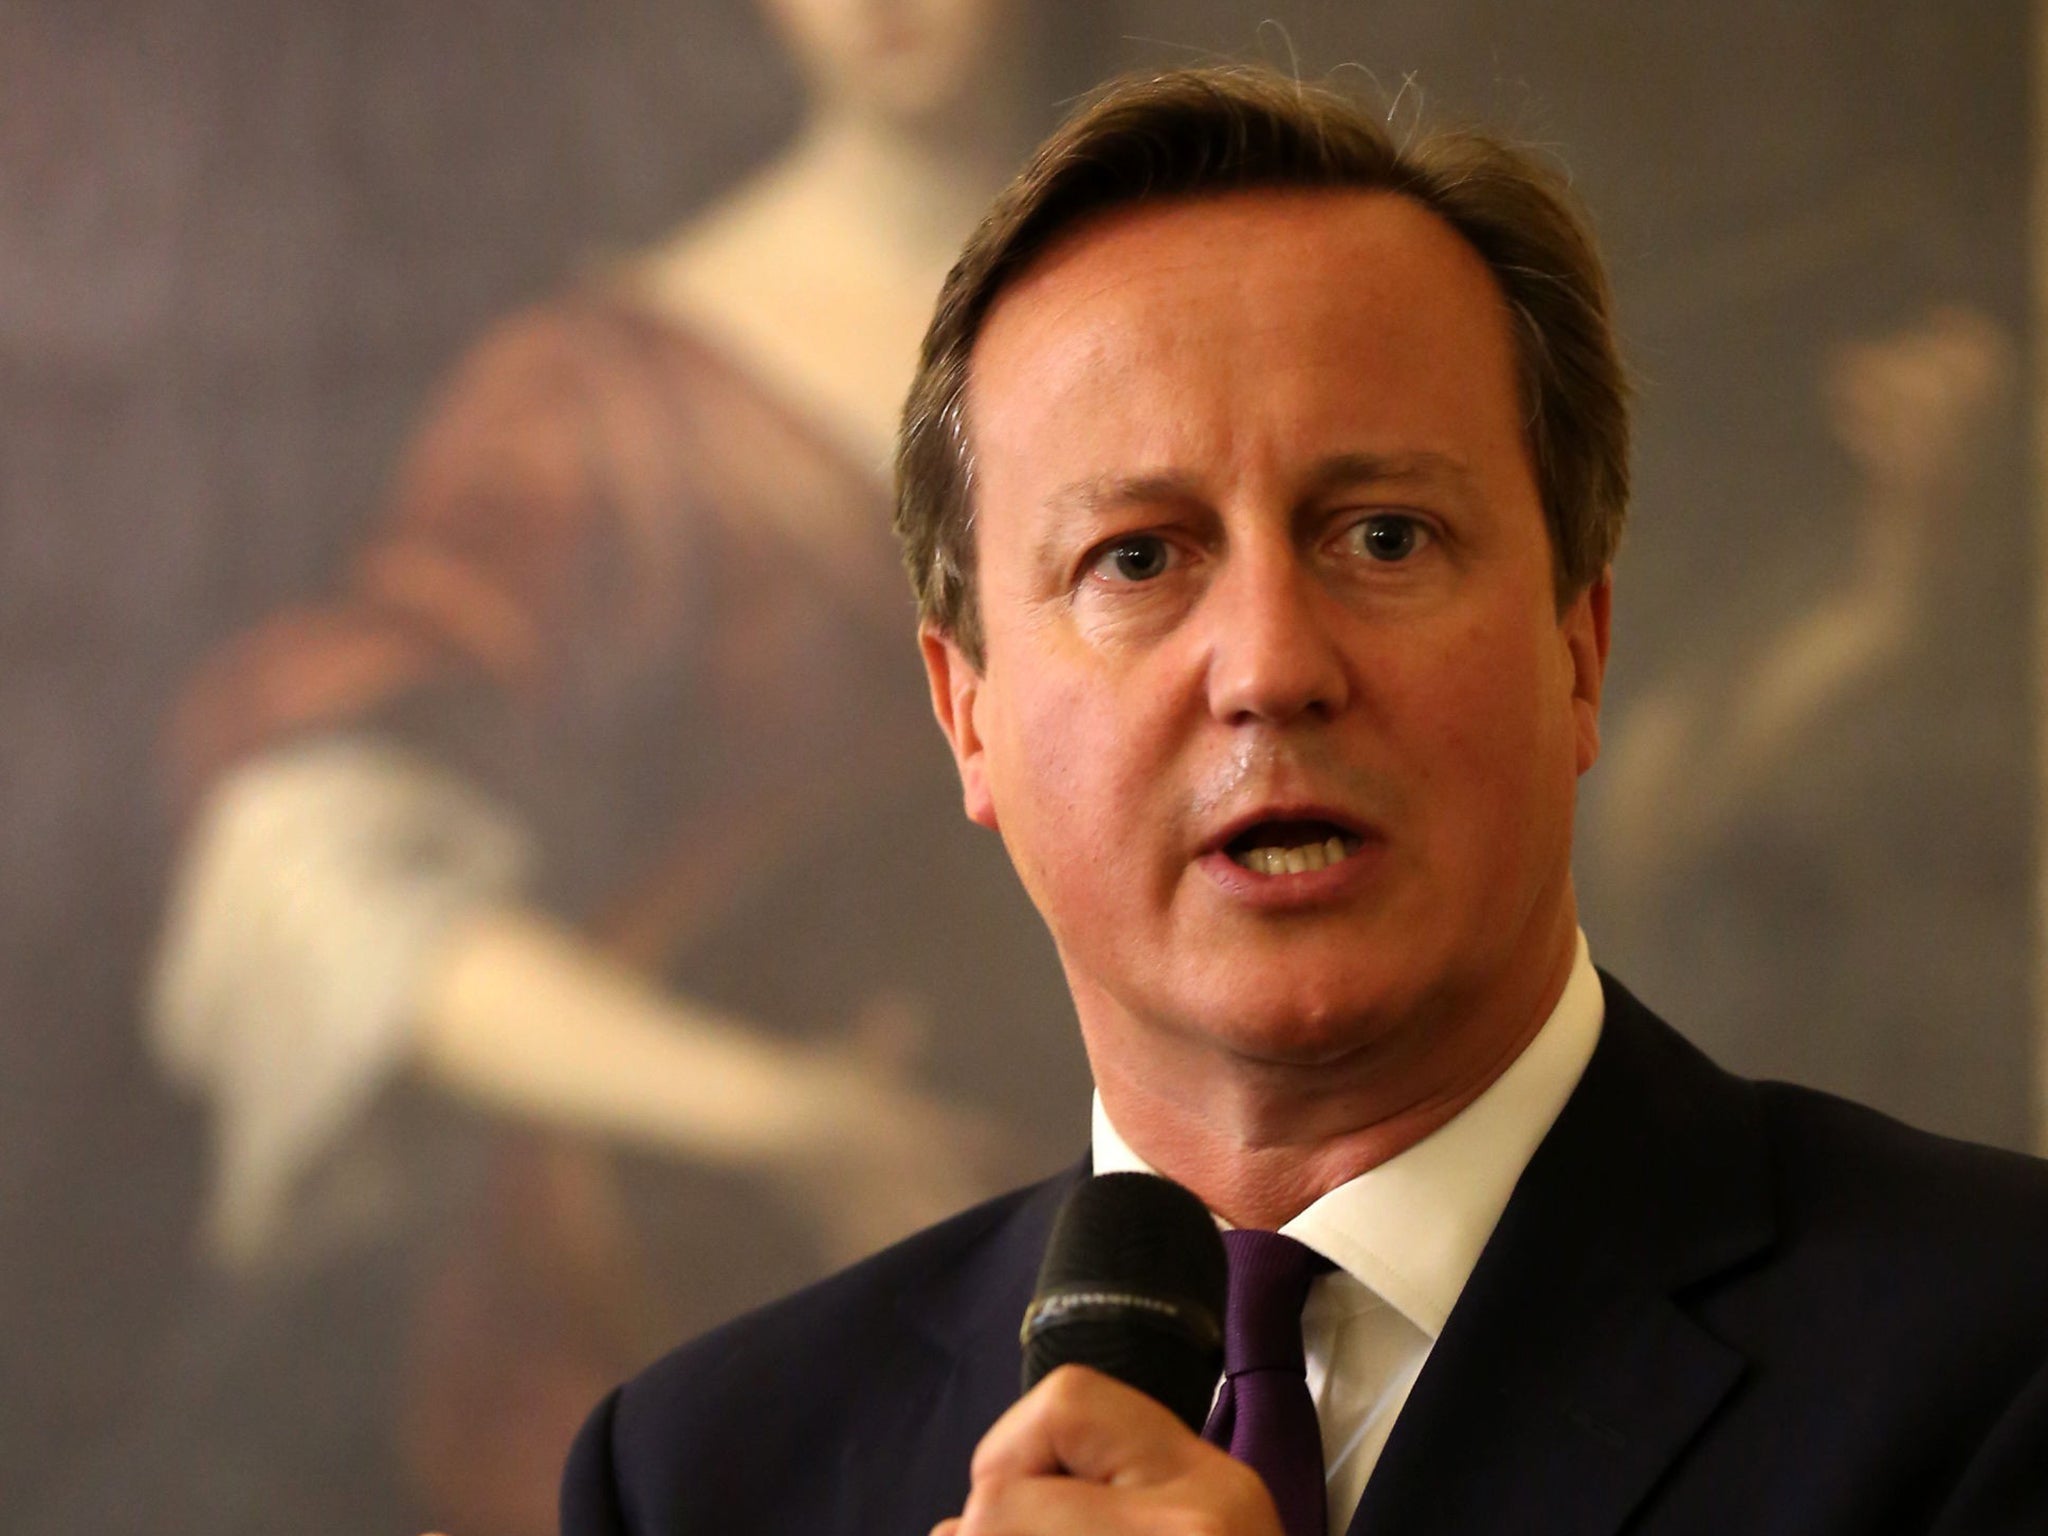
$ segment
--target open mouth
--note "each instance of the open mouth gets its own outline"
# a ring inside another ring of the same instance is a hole
[[[1262,821],[1247,828],[1223,846],[1228,857],[1242,868],[1263,875],[1299,874],[1323,869],[1356,853],[1363,844],[1364,838],[1331,822],[1316,819]]]

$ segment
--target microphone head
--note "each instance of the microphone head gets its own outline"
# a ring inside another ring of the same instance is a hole
[[[1221,1368],[1227,1261],[1216,1223],[1197,1197],[1175,1182],[1146,1173],[1110,1173],[1085,1180],[1070,1194],[1058,1214],[1021,1332],[1025,1391],[1062,1363],[1084,1364],[1122,1381],[1165,1404],[1197,1433],[1207,1416]]]

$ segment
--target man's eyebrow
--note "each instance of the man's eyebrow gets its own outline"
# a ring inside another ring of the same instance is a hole
[[[1439,483],[1462,487],[1471,481],[1468,467],[1460,459],[1435,451],[1419,450],[1384,454],[1355,452],[1335,454],[1320,462],[1310,476],[1306,488],[1309,498],[1359,486],[1392,483]]]
[[[1056,512],[1067,515],[1083,515],[1112,507],[1191,499],[1198,495],[1194,476],[1169,470],[1131,475],[1105,474],[1072,482],[1055,490],[1047,500],[1047,505]]]
[[[1199,493],[1193,476],[1170,470],[1126,475],[1112,473],[1084,478],[1059,487],[1047,497],[1044,505],[1053,514],[1036,546],[1037,563],[1048,567],[1060,564],[1067,556],[1066,541],[1077,527],[1086,527],[1090,518],[1112,508],[1142,506],[1197,499]]]
[[[1352,487],[1389,483],[1441,482],[1464,486],[1471,478],[1467,466],[1458,458],[1429,449],[1391,453],[1343,452],[1322,459],[1309,474],[1304,491],[1308,499]],[[1173,469],[1129,475],[1105,474],[1072,482],[1051,493],[1046,504],[1061,515],[1084,515],[1111,507],[1199,499],[1203,496],[1195,476]]]

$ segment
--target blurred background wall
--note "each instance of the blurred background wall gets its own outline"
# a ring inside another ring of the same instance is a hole
[[[1000,5],[783,0],[775,23],[750,1],[5,0],[0,11],[0,1308],[0,1488],[21,1531],[542,1530],[565,1427],[611,1372],[882,1237],[843,1218],[849,1193],[886,1181],[936,1203],[1058,1166],[1082,1145],[1087,1089],[1051,957],[992,845],[957,823],[885,551],[875,443],[860,360],[813,375],[801,325],[746,254],[809,205],[777,179],[835,94],[837,26],[935,27]],[[2016,1146],[2034,1137],[2032,614],[2037,566],[2023,438],[2030,22],[2024,5],[1740,1],[1682,12],[1620,2],[1078,0],[1009,19],[874,110],[943,118],[951,68],[1009,109],[936,209],[1107,71],[1232,54],[1339,77],[1405,121],[1477,116],[1555,149],[1602,226],[1640,390],[1639,491],[1620,573],[1604,759],[1585,784],[1579,881],[1595,956],[1728,1065],[1853,1093],[1921,1125]],[[454,1044],[424,1069],[412,1019],[423,974],[488,1018],[507,966],[708,1051],[620,1079],[675,1077],[675,1103],[599,1111],[488,1083]],[[923,1127],[946,1151],[938,1176],[906,1180],[883,1128],[871,1159],[723,1133],[691,1089],[724,1073],[784,1115],[783,1081]],[[264,1051],[366,976],[386,978],[352,1066],[323,1077]],[[815,243],[832,273],[888,260],[904,221],[823,201]],[[301,890],[374,845],[393,920],[356,934],[342,876],[330,926]],[[192,894],[236,792],[264,896]],[[476,909],[523,914],[469,970],[451,982],[421,947]],[[838,507],[823,534],[788,509]]]

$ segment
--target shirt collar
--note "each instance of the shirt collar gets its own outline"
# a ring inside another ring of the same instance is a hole
[[[1458,1115],[1420,1142],[1322,1196],[1280,1229],[1332,1261],[1434,1339],[1440,1334],[1524,1168],[1582,1076],[1603,1027],[1604,1000],[1582,931],[1567,984],[1547,1021],[1508,1068]],[[1126,1143],[1109,1120],[1098,1093],[1093,1102],[1093,1167],[1097,1173],[1152,1170]]]

